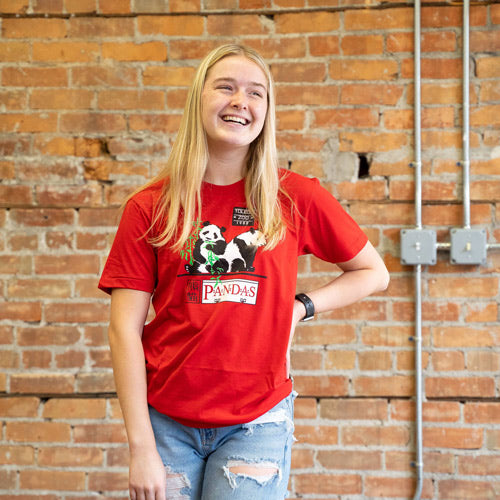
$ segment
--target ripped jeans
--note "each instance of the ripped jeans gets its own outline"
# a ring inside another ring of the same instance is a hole
[[[291,461],[291,448],[293,441],[293,402],[296,393],[291,394],[262,416],[249,423],[219,428],[191,428],[178,423],[150,407],[149,411],[158,450],[165,466],[167,478],[167,500],[282,500],[286,497]]]

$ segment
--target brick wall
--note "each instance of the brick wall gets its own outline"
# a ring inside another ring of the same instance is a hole
[[[296,443],[290,488],[293,498],[330,499],[411,498],[414,486],[414,427],[413,296],[413,269],[399,264],[399,230],[414,223],[413,172],[408,163],[413,160],[413,21],[412,2],[380,5],[378,1],[286,0],[153,0],[0,0],[1,22],[0,59],[0,179],[0,417],[0,499],[79,500],[125,498],[127,483],[126,439],[113,386],[106,336],[108,300],[95,286],[115,230],[117,209],[126,194],[152,176],[162,166],[179,123],[186,91],[200,57],[219,43],[236,40],[258,48],[271,64],[278,90],[279,146],[283,165],[304,174],[317,176],[339,197],[382,253],[393,277],[389,289],[356,305],[324,315],[297,330],[292,363],[298,391]],[[423,333],[426,392],[424,407],[424,497],[443,500],[500,498],[500,328],[498,324],[500,252],[490,251],[486,266],[451,266],[446,253],[439,252],[438,265],[424,269]],[[423,224],[438,231],[438,241],[449,241],[449,227],[461,225],[461,173],[455,162],[461,158],[461,7],[435,3],[422,10]],[[472,223],[487,230],[489,243],[500,242],[500,3],[487,2],[471,7],[471,93]],[[313,258],[301,260],[300,288],[305,290],[332,278],[336,270]]]

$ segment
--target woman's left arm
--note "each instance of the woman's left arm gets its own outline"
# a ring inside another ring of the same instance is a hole
[[[389,282],[389,274],[382,259],[371,243],[367,242],[361,251],[349,261],[336,264],[344,272],[331,282],[317,289],[305,292],[313,302],[316,313],[325,312],[352,304],[373,293],[385,290]],[[305,306],[299,301],[295,299],[293,315],[293,327],[306,315]]]

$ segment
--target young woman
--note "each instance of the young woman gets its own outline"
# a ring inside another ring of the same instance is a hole
[[[293,432],[293,399],[288,358],[291,341],[296,324],[318,313],[347,305],[387,286],[388,274],[383,262],[362,231],[318,181],[278,169],[275,141],[275,106],[273,80],[267,66],[255,50],[228,44],[211,52],[201,63],[189,93],[181,125],[165,170],[128,200],[99,287],[111,295],[110,343],[117,391],[125,421],[130,451],[130,499],[135,500],[196,499],[211,500],[281,500],[286,497]],[[324,287],[295,296],[298,255],[310,253],[338,265],[344,273]],[[151,298],[156,316],[145,325]]]

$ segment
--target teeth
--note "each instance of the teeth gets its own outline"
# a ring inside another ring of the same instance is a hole
[[[228,116],[223,116],[222,119],[227,122],[233,122],[245,125],[247,124],[247,120],[246,119],[235,116],[226,115]]]

